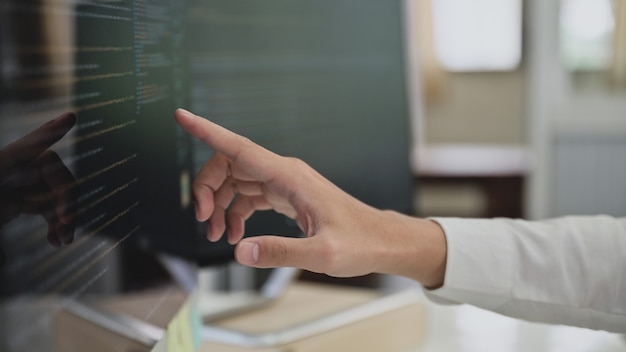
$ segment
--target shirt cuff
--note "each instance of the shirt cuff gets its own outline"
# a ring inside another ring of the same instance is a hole
[[[437,289],[426,291],[427,297],[434,302],[444,304],[469,303],[488,308],[494,309],[508,301],[511,292],[512,282],[512,247],[501,227],[494,226],[494,221],[485,219],[431,218],[443,228],[446,237],[447,245],[446,272],[443,286]]]

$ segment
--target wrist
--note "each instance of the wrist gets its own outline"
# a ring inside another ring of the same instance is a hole
[[[436,221],[425,219],[420,219],[422,229],[424,238],[424,245],[422,248],[422,253],[423,257],[428,258],[424,261],[425,269],[424,276],[419,280],[426,288],[435,289],[443,286],[445,278],[447,255],[447,244],[445,234],[442,227]]]
[[[445,276],[447,253],[447,245],[444,231],[435,221],[413,217],[393,212],[389,212],[392,217],[389,222],[393,224],[388,237],[388,244],[391,249],[387,254],[388,266],[383,272],[411,278],[419,282],[425,287],[433,289],[443,286]]]

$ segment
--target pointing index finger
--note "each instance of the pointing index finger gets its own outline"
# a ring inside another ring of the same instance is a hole
[[[274,159],[277,155],[265,149],[246,138],[235,133],[208,120],[203,118],[183,109],[177,109],[175,115],[176,120],[180,126],[192,135],[201,140],[216,151],[224,155],[234,164],[259,181],[266,181],[272,178],[273,163]]]

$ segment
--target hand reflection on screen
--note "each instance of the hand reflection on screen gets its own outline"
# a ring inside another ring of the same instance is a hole
[[[62,244],[68,244],[72,242],[74,235],[77,192],[76,181],[73,175],[55,152],[49,149],[52,145],[58,141],[73,127],[76,121],[75,113],[66,113],[48,122],[0,150],[0,228],[21,214],[39,214],[45,219],[48,225],[47,238],[51,245],[58,247]],[[5,255],[0,247],[0,267],[3,263]]]

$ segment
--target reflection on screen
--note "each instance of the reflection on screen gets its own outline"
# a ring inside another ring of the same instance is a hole
[[[11,1],[0,6],[1,54],[0,108],[2,129],[0,161],[2,195],[0,241],[1,316],[0,350],[16,351],[51,350],[51,329],[56,315],[70,302],[94,293],[114,293],[124,289],[119,264],[127,248],[152,248],[152,233],[168,235],[193,230],[189,195],[190,157],[189,140],[176,127],[172,117],[175,107],[186,105],[184,31],[186,8],[184,2],[158,1],[56,1]]]

